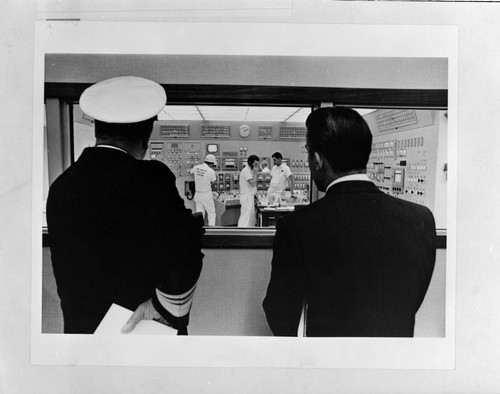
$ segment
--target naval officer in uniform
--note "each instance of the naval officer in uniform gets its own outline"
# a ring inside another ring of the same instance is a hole
[[[92,334],[113,303],[135,311],[121,331],[130,332],[141,319],[154,319],[173,327],[181,334],[186,334],[193,294],[202,266],[201,239],[203,232],[202,226],[184,205],[175,185],[175,177],[166,165],[158,161],[144,160],[154,122],[167,101],[165,91],[158,83],[142,78],[129,76],[109,79],[95,84],[86,89],[80,97],[82,111],[95,120],[96,145],[85,149],[79,158],[50,187],[47,205],[47,218],[52,262],[64,319],[64,333]]]

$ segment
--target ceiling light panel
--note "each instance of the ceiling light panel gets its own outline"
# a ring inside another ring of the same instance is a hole
[[[158,119],[168,121],[190,121],[188,120],[195,121],[199,121],[203,120],[201,116],[199,111],[197,110],[196,106],[165,106],[163,110],[158,114]]]
[[[241,121],[245,120],[248,111],[248,107],[242,106],[198,106],[199,109],[203,116],[206,121]]]
[[[291,122],[304,123],[311,112],[311,108],[305,107],[301,107],[303,108],[295,108],[295,112],[291,114],[289,118],[287,118],[287,122]]]
[[[290,108],[276,107],[251,107],[248,114],[247,121],[255,121],[282,122],[288,116],[290,112]]]
[[[361,108],[351,108],[356,111],[362,116],[363,116],[375,111],[375,109]]]
[[[224,121],[243,122],[247,121],[264,122],[296,122],[303,123],[311,111],[309,107],[275,107],[253,106],[171,106],[165,106],[158,116],[159,120],[168,121]]]

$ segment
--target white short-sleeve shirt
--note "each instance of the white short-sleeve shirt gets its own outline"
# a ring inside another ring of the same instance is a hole
[[[215,171],[211,168],[205,163],[194,166],[189,172],[194,175],[195,183],[195,188],[196,192],[211,192],[212,190],[211,183],[215,181],[216,179]]]
[[[268,191],[268,193],[280,193],[286,189],[286,180],[291,174],[291,170],[286,164],[282,162],[279,166],[276,165],[272,167],[270,175],[272,177]]]
[[[249,166],[245,164],[245,166],[240,173],[240,177],[239,181],[240,187],[240,194],[245,195],[255,195],[257,191],[257,190],[256,186],[251,186],[248,182],[248,180],[253,179],[254,175]]]

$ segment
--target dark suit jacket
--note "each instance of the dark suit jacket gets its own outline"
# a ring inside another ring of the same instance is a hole
[[[389,196],[380,191],[371,181],[347,181],[333,185],[323,198],[303,209],[279,219],[274,241],[271,279],[263,305],[269,325],[274,335],[296,336],[303,300],[307,300],[306,336],[379,337],[408,337],[414,334],[415,314],[423,300],[431,278],[435,261],[435,225],[433,215],[426,207]]]
[[[156,288],[170,294],[180,294],[188,290],[196,283],[202,265],[201,240],[203,230],[185,207],[175,185],[175,177],[167,166],[159,162],[137,160],[124,152],[107,148],[86,148],[78,160],[53,183],[50,189],[47,204],[47,218],[52,261],[63,313],[66,333],[92,333],[113,302],[134,311],[139,304],[152,297]]]

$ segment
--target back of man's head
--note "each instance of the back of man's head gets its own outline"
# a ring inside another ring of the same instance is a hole
[[[128,145],[130,144],[147,143],[151,134],[153,128],[153,124],[158,117],[154,117],[140,122],[130,123],[108,123],[97,120],[95,120],[95,135],[97,140],[102,141],[115,141],[124,143]]]
[[[372,143],[372,135],[366,122],[359,113],[349,108],[337,106],[321,108],[311,113],[306,120],[307,134],[307,145],[310,152],[322,153],[334,171],[339,172],[345,172],[365,169],[370,155]]]
[[[156,82],[141,77],[131,76],[122,76],[104,80],[87,87],[80,97],[79,103],[83,112],[95,120],[95,133],[97,145],[104,144],[110,144],[126,150],[131,154],[138,157],[143,156],[147,148],[147,144],[152,131],[154,121],[157,119],[157,114],[162,110],[166,103],[166,94],[164,88]]]

